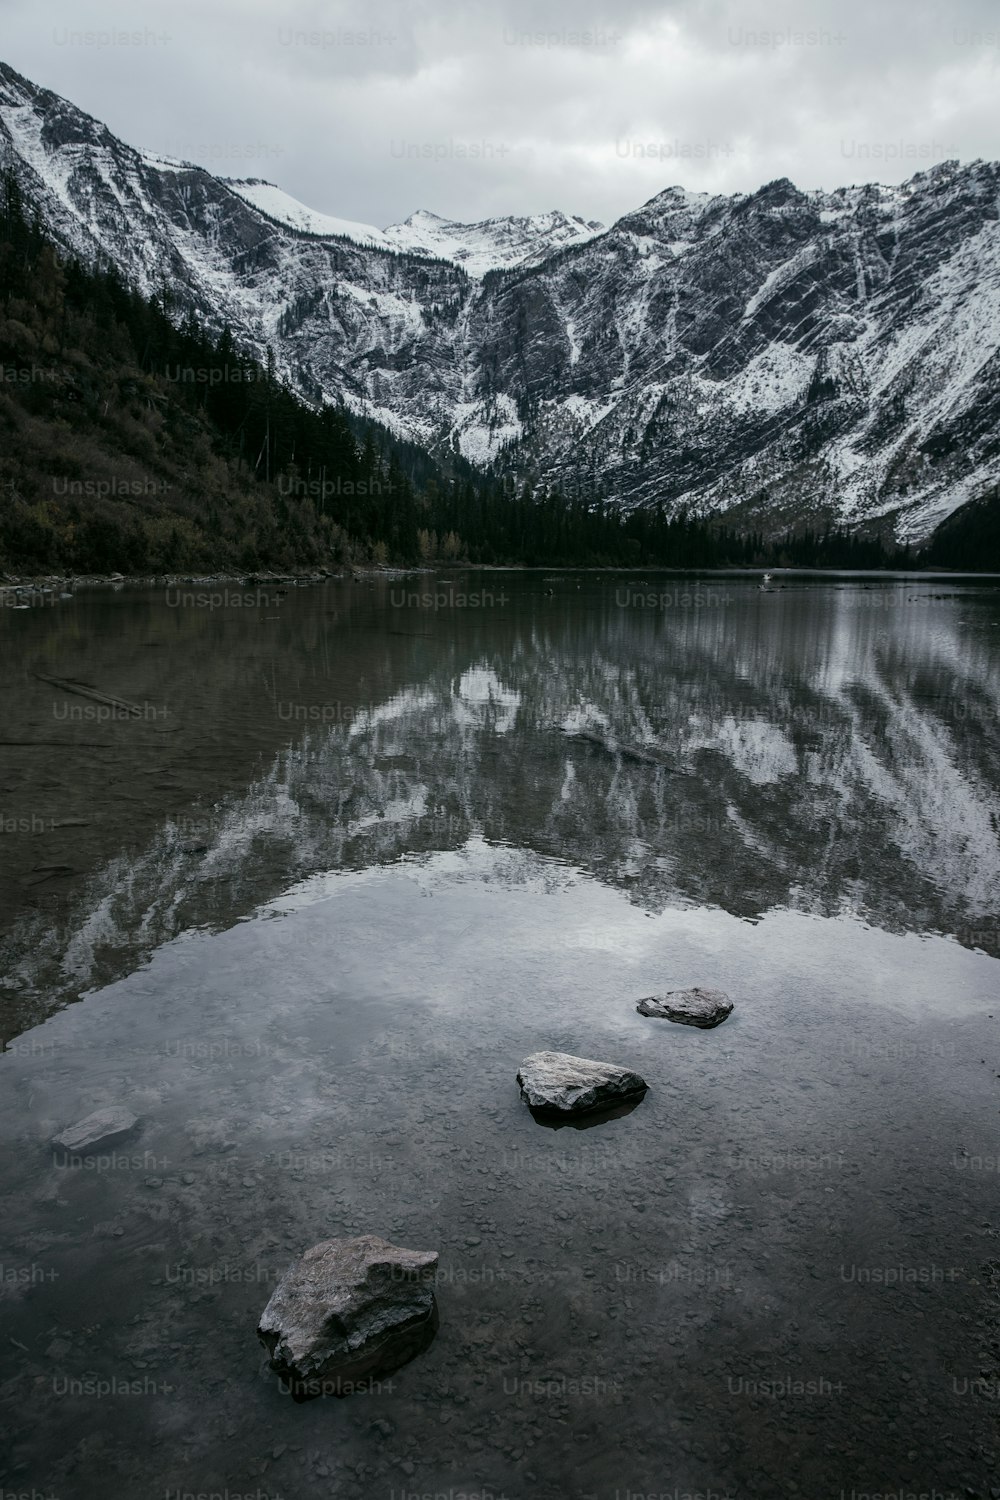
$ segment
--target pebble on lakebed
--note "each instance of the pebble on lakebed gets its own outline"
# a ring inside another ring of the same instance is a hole
[[[51,1143],[53,1147],[77,1154],[85,1153],[116,1144],[125,1139],[138,1123],[138,1117],[127,1109],[120,1107],[110,1107],[96,1111],[53,1138]]]
[[[733,1004],[724,992],[696,987],[686,990],[671,991],[660,997],[648,997],[639,1001],[636,1008],[640,1014],[672,1021],[705,1029],[714,1027],[722,1023],[733,1010]]]
[[[543,1114],[575,1115],[607,1110],[642,1096],[649,1086],[638,1073],[624,1067],[558,1052],[545,1051],[530,1055],[521,1064],[517,1074],[523,1097],[532,1109]]]
[[[377,1389],[372,1383],[400,1368],[428,1346],[439,1324],[432,1280],[439,1254],[396,1247],[373,1234],[327,1241],[312,1246],[281,1278],[259,1322],[258,1335],[268,1350],[271,1365],[297,1402],[328,1394],[339,1396]]]

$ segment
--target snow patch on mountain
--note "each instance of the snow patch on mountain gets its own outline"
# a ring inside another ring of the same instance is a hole
[[[816,357],[784,344],[775,344],[749,360],[740,372],[725,384],[722,398],[727,409],[734,414],[773,413],[795,405],[806,396],[816,365]]]
[[[233,192],[271,218],[300,232],[318,236],[346,237],[358,243],[376,245],[384,249],[394,248],[389,239],[378,228],[354,221],[318,212],[307,207],[272,183],[259,179],[223,179]]]
[[[457,402],[454,407],[454,423],[453,432],[462,456],[472,463],[483,466],[493,461],[506,446],[516,441],[522,436],[523,428],[517,414],[516,405],[509,396],[500,395],[491,402]]]

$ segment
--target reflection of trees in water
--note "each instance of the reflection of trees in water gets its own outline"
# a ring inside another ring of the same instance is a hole
[[[848,909],[886,929],[965,933],[994,919],[1000,819],[996,675],[987,647],[950,626],[932,630],[915,615],[887,622],[870,611],[815,607],[767,621],[749,607],[669,620],[591,604],[543,628],[532,620],[500,633],[478,630],[464,646],[438,641],[432,666],[400,692],[327,728],[313,728],[275,760],[268,774],[217,808],[203,835],[204,852],[183,852],[191,832],[169,824],[138,860],[114,860],[92,881],[69,922],[49,934],[22,928],[18,984],[67,996],[119,976],[162,942],[191,925],[225,926],[312,870],[366,867],[412,853],[459,846],[475,833],[578,865],[651,907],[679,901],[715,905],[749,918],[781,904],[828,915]]]

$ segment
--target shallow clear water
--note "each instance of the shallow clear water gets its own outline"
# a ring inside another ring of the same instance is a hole
[[[294,591],[262,611],[169,606],[160,594],[99,597],[1,619],[9,738],[63,743],[4,748],[5,817],[21,824],[4,835],[6,1053],[0,1060],[3,1160],[3,1487],[64,1496],[213,1491],[296,1496],[721,1494],[988,1493],[1000,1483],[997,1437],[997,989],[999,595],[981,582],[794,578],[767,595],[752,580],[572,575],[449,573],[455,590],[491,589],[492,605],[422,608],[404,595],[448,586],[425,578]],[[438,1338],[378,1394],[298,1406],[282,1395],[254,1335],[257,1318],[284,1266],[315,1240],[365,1231],[440,1253]],[[540,1127],[521,1104],[513,1074],[524,1054],[549,1047],[635,1066],[651,1087],[636,1110],[585,1129]],[[86,1166],[61,1164],[46,1142],[56,1131],[106,1102],[127,1104],[143,1118],[138,1136]],[[640,996],[694,983],[726,989],[737,1007],[722,1028],[707,1033],[638,1016]],[[73,699],[22,668],[167,710],[125,723],[59,716]]]

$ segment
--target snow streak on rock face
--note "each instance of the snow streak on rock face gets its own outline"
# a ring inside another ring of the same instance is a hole
[[[783,178],[750,195],[710,196],[670,187],[610,228],[556,213],[462,225],[422,211],[384,230],[312,212],[267,182],[221,180],[199,168],[132,150],[86,114],[0,65],[0,147],[57,237],[87,257],[103,253],[148,292],[166,283],[214,327],[228,321],[238,339],[258,351],[273,346],[280,375],[310,400],[342,400],[428,447],[457,445],[474,463],[494,463],[632,506],[660,501],[771,530],[811,517],[857,523],[879,518],[900,537],[921,538],[956,507],[1000,481],[1000,165],[941,163],[899,187],[856,186],[805,193]]]

